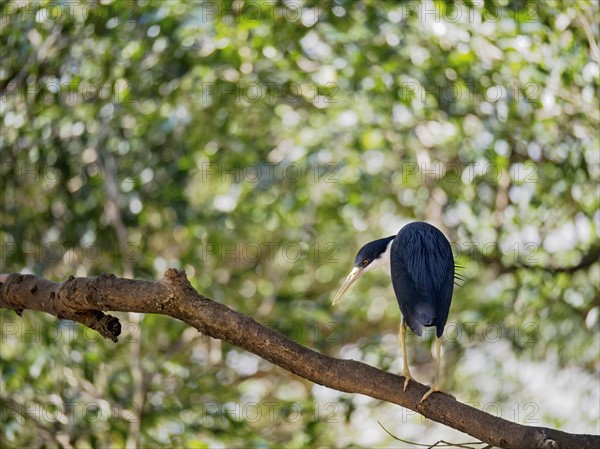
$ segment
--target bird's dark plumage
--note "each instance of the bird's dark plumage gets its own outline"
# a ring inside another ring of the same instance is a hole
[[[403,227],[395,237],[392,245],[390,261],[393,287],[402,313],[409,327],[418,335],[422,335],[422,326],[436,326],[436,336],[441,338],[448,316],[453,290],[455,271],[454,261],[450,244],[442,232],[433,226],[423,222],[414,222]]]

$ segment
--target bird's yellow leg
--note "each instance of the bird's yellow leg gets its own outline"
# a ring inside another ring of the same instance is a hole
[[[403,391],[406,391],[409,381],[412,377],[409,370],[408,363],[406,347],[406,338],[407,328],[405,320],[403,316],[401,316],[400,337],[402,349],[403,363],[403,370],[402,374],[405,378],[404,386]]]
[[[440,368],[441,350],[441,338],[436,336],[436,368],[435,379],[433,384],[430,389],[426,392],[420,401],[420,404],[429,397],[433,392],[437,392],[441,391],[439,383]]]

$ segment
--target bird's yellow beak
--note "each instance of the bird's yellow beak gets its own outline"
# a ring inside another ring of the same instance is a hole
[[[332,301],[332,305],[335,305],[343,295],[350,287],[363,273],[363,267],[354,267],[336,294]]]

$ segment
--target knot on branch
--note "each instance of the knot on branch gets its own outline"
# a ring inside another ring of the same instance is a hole
[[[175,285],[178,284],[192,287],[187,277],[185,270],[181,269],[180,270],[172,268],[170,268],[165,272],[164,277],[161,281],[166,283]]]
[[[181,269],[180,270],[169,268],[165,273],[163,278],[159,282],[166,286],[174,295],[178,289],[181,295],[190,299],[195,300],[199,299],[203,301],[211,301],[210,299],[196,291],[189,281],[186,274],[185,270]]]
[[[543,430],[539,432],[536,444],[536,448],[543,449],[560,449],[560,444],[554,439],[548,436],[546,432]]]
[[[121,332],[121,325],[117,317],[109,315],[104,315],[102,312],[94,311],[78,314],[77,321],[82,323],[95,330],[105,338],[111,339],[112,341],[116,343]]]
[[[177,297],[183,298],[188,294],[195,291],[192,286],[187,277],[185,270],[170,268],[165,273],[163,278],[159,280],[159,283],[165,286],[168,291],[167,303]]]

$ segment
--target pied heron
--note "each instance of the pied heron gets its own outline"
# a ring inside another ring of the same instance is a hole
[[[436,369],[435,380],[429,391],[422,397],[421,402],[434,392],[440,391],[439,381],[440,367],[441,339],[448,316],[453,293],[455,273],[455,265],[450,244],[442,232],[435,227],[424,222],[413,222],[403,227],[397,235],[375,240],[364,245],[356,255],[354,267],[333,299],[333,306],[357,279],[365,273],[377,267],[386,266],[390,268],[392,282],[401,313],[400,335],[403,359],[404,391],[412,378],[408,366],[406,348],[406,330],[407,324],[416,335],[421,336],[423,326],[436,326]]]

